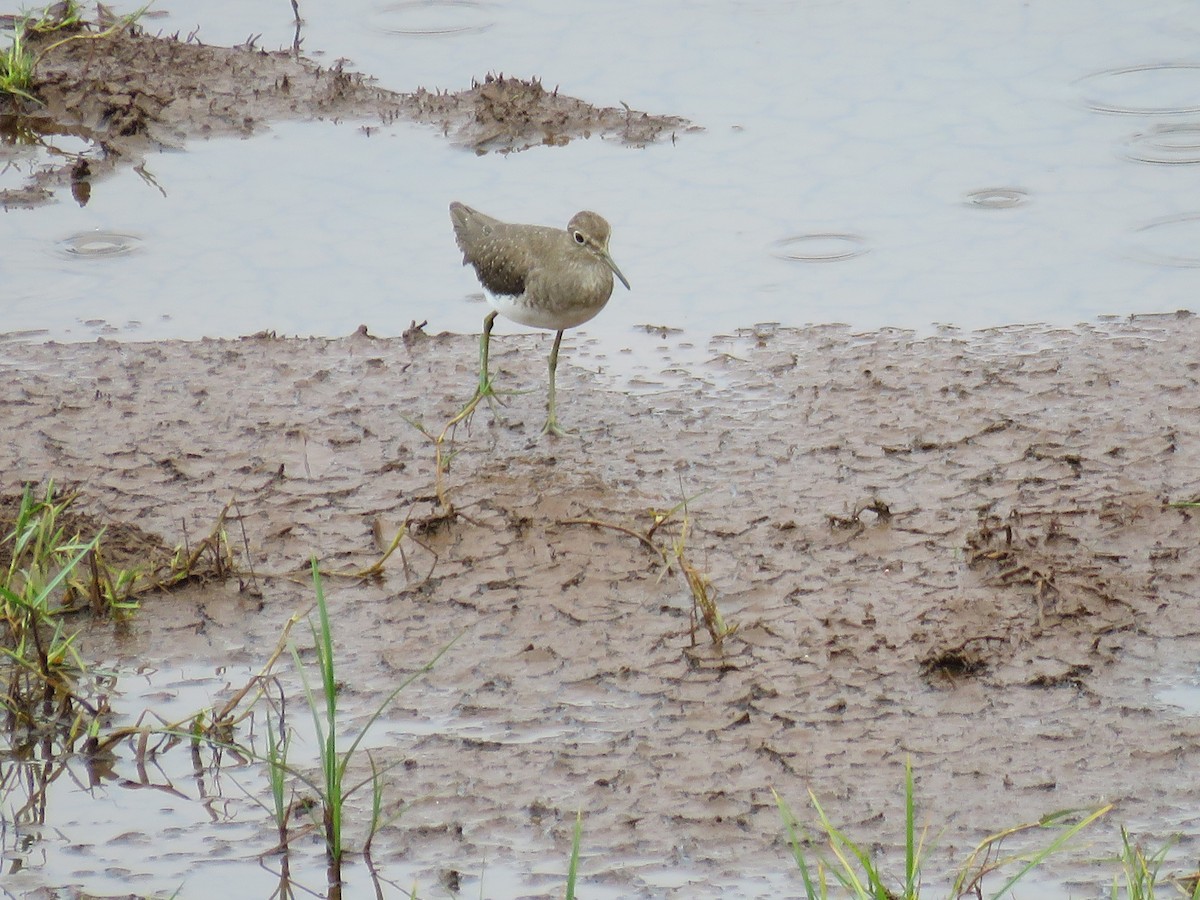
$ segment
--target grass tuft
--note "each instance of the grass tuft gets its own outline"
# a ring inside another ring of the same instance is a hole
[[[314,645],[319,691],[314,688],[295,644],[290,647],[293,660],[299,673],[318,739],[320,780],[304,777],[281,761],[272,764],[295,775],[317,795],[326,849],[331,890],[341,884],[341,869],[345,848],[343,832],[345,804],[364,785],[371,785],[373,810],[367,844],[368,849],[377,830],[387,823],[382,818],[382,778],[387,769],[379,769],[371,758],[371,774],[359,782],[348,786],[346,782],[347,771],[360,745],[376,721],[404,689],[430,670],[459,638],[452,639],[421,667],[403,680],[383,699],[344,751],[338,744],[338,688],[331,622],[319,564],[315,556],[311,562],[313,584],[316,596],[316,621],[309,620]]]
[[[47,54],[69,42],[80,40],[94,40],[106,38],[133,26],[145,13],[149,7],[148,3],[129,15],[112,19],[98,13],[104,27],[98,32],[86,33],[82,30],[89,24],[83,20],[83,7],[75,0],[67,0],[45,7],[40,13],[28,15],[15,23],[9,47],[0,54],[0,95],[10,95],[35,103],[40,102],[34,94],[36,71],[41,61]],[[26,38],[61,34],[71,32],[46,46],[35,55],[27,43]]]
[[[63,523],[64,513],[74,497],[58,498],[52,481],[39,501],[28,487],[23,493],[9,532],[0,541],[0,558],[8,561],[0,574],[0,608],[5,632],[0,651],[9,664],[7,692],[3,702],[14,719],[31,727],[44,716],[47,696],[54,696],[59,712],[68,712],[74,695],[71,674],[84,671],[84,666],[74,650],[75,633],[68,634],[63,623],[62,613],[73,609],[72,593],[84,560],[97,549],[103,532],[85,542],[78,533],[71,535]]]
[[[1148,855],[1139,843],[1132,841],[1126,828],[1121,826],[1122,846],[1119,859],[1122,871],[1114,877],[1111,892],[1111,900],[1155,900],[1157,887],[1164,882],[1160,872],[1170,850],[1177,838],[1168,841],[1156,851]],[[1195,874],[1174,880],[1175,889],[1170,892],[1173,897],[1183,896],[1196,900],[1200,900],[1200,879]]]
[[[832,858],[818,851],[809,855],[799,834],[797,820],[784,800],[773,790],[796,865],[801,874],[807,900],[826,900],[830,895],[830,877],[850,897],[856,900],[918,900],[921,894],[927,830],[917,835],[911,760],[907,760],[905,770],[905,867],[900,879],[889,878],[876,864],[867,848],[852,839],[832,822],[811,790],[810,800],[818,818],[821,835]],[[1078,834],[1112,809],[1110,804],[1085,814],[1074,811],[1062,811],[1049,814],[1038,821],[1009,828],[985,838],[972,852],[958,870],[949,896],[1000,899],[1009,895],[1015,885]],[[1053,828],[1057,833],[1047,845],[1030,856],[1000,855],[1001,843],[1017,833]],[[984,893],[983,879],[1000,868],[1018,868],[996,893]]]
[[[32,93],[35,58],[25,43],[23,25],[16,25],[9,46],[0,55],[0,94],[7,94],[32,102],[38,102]]]

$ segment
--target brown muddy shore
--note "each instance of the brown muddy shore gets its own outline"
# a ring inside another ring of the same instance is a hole
[[[405,761],[392,787],[412,808],[376,841],[377,863],[399,858],[437,870],[478,870],[479,860],[509,860],[530,870],[567,857],[575,810],[585,810],[585,875],[634,896],[715,896],[742,873],[789,871],[772,787],[803,813],[809,788],[856,837],[889,852],[901,844],[903,763],[912,757],[921,812],[943,834],[937,852],[958,860],[982,836],[1060,808],[1118,804],[1093,841],[1095,859],[1116,852],[1115,828],[1125,822],[1154,844],[1182,831],[1179,854],[1195,858],[1200,720],[1158,698],[1164,687],[1194,680],[1200,630],[1200,498],[1200,321],[1183,313],[1064,329],[1024,326],[966,334],[853,333],[842,326],[752,329],[708,341],[708,362],[685,369],[665,363],[662,385],[636,389],[595,371],[621,348],[580,348],[581,333],[571,333],[559,372],[559,417],[577,438],[542,438],[547,336],[503,337],[492,344],[499,385],[514,389],[499,424],[485,407],[457,435],[445,489],[461,516],[437,521],[432,445],[409,421],[435,428],[471,395],[477,357],[475,337],[414,332],[402,338],[279,339],[272,336],[166,343],[4,344],[0,364],[0,471],[6,493],[48,478],[79,485],[81,508],[103,523],[134,523],[173,544],[205,531],[231,499],[242,516],[256,591],[226,582],[148,598],[122,639],[99,627],[82,639],[83,653],[145,665],[187,659],[259,662],[312,590],[289,578],[315,553],[330,567],[366,566],[404,521],[412,528],[379,581],[331,583],[340,676],[362,715],[455,635],[463,636],[430,673],[401,696],[381,763]],[[687,558],[709,578],[724,617],[738,628],[719,652],[691,622],[692,596],[683,578],[626,531],[568,523],[587,518],[638,531],[689,496]],[[680,894],[652,887],[663,866],[696,873]],[[668,358],[683,338],[663,339]]]

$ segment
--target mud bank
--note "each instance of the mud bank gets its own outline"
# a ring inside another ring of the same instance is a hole
[[[376,841],[376,857],[476,872],[482,859],[509,861],[526,871],[567,856],[575,809],[585,810],[586,876],[635,896],[720,896],[723,883],[753,894],[754,873],[789,870],[771,787],[801,810],[810,787],[860,839],[901,842],[903,764],[911,756],[924,813],[949,827],[938,851],[957,856],[985,834],[1059,808],[1120,801],[1109,826],[1132,821],[1151,840],[1182,830],[1181,854],[1196,855],[1194,773],[1200,761],[1200,720],[1159,699],[1163,687],[1192,678],[1200,642],[1200,540],[1193,502],[1200,501],[1200,324],[1185,314],[1067,329],[1019,327],[969,334],[852,333],[840,326],[792,330],[761,327],[710,340],[708,363],[685,371],[667,365],[661,384],[632,391],[617,378],[595,374],[612,348],[566,349],[559,373],[559,414],[577,439],[540,439],[548,338],[506,337],[492,344],[500,385],[529,391],[509,398],[503,425],[483,410],[457,434],[445,487],[461,517],[437,520],[432,444],[406,420],[440,425],[467,399],[475,379],[476,339],[453,335],[295,340],[266,337],[187,343],[5,344],[0,382],[0,469],[6,491],[48,477],[80,484],[84,509],[101,521],[134,523],[177,543],[186,524],[198,532],[236,498],[260,590],[252,596],[227,583],[148,601],[124,644],[98,632],[82,645],[97,655],[253,661],[307,597],[305,586],[278,576],[302,571],[310,553],[337,567],[367,563],[406,520],[411,532],[379,581],[331,585],[347,701],[365,711],[457,633],[461,641],[399,702],[382,762],[405,761],[397,792],[414,806]],[[588,518],[641,531],[689,496],[687,555],[710,579],[725,618],[738,627],[719,653],[692,623],[692,597],[682,576],[625,531],[568,523]],[[666,894],[655,878],[665,864],[696,878]]]

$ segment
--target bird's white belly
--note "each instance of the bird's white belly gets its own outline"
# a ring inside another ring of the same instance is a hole
[[[555,330],[561,330],[578,326],[595,317],[603,309],[604,303],[593,306],[578,306],[554,309],[546,306],[531,304],[519,297],[493,295],[489,291],[487,298],[490,305],[505,318],[527,326]]]

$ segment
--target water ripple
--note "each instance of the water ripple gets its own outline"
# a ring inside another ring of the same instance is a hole
[[[1169,125],[1160,125],[1146,132],[1134,134],[1126,143],[1125,156],[1133,161],[1164,165],[1192,165],[1200,163],[1200,123],[1180,123]]]
[[[1200,112],[1200,62],[1170,62],[1139,65],[1101,71],[1083,77],[1076,82],[1084,91],[1083,102],[1094,111],[1131,115],[1182,115]]]
[[[867,253],[870,249],[865,238],[857,234],[828,232],[798,235],[780,240],[775,245],[777,249],[775,255],[781,259],[804,262],[831,262],[847,260]]]
[[[370,27],[384,33],[409,37],[434,38],[482,33],[492,28],[496,22],[484,18],[492,11],[492,5],[474,0],[405,0],[405,2],[393,2],[379,6],[370,17]]]
[[[71,259],[99,259],[126,255],[137,251],[142,245],[142,239],[135,235],[112,231],[94,230],[71,235],[57,242],[54,249],[58,255]]]
[[[1024,191],[1017,188],[987,188],[968,193],[964,198],[965,205],[985,209],[1008,209],[1023,205],[1029,202],[1029,195]]]
[[[1135,245],[1132,254],[1136,259],[1158,265],[1186,268],[1200,268],[1200,211],[1156,219],[1135,229]]]

